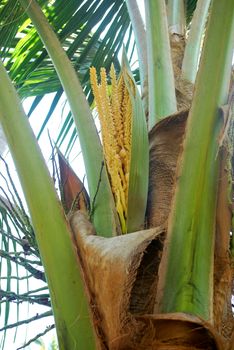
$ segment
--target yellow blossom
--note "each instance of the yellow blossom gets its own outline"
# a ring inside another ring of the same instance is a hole
[[[131,153],[132,125],[132,108],[131,101],[125,81],[122,75],[117,79],[113,64],[110,71],[111,91],[110,95],[108,93],[107,78],[105,69],[101,67],[100,76],[100,83],[98,83],[96,69],[93,67],[90,68],[90,77],[92,89],[100,121],[103,146],[105,159],[110,179],[112,190],[115,200],[116,207],[120,220],[122,228],[122,232],[126,233],[127,229],[126,227],[128,200],[129,177]],[[131,79],[129,79],[129,83],[131,84]]]

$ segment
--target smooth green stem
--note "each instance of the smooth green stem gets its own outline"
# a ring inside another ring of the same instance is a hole
[[[102,170],[103,155],[102,148],[93,119],[92,114],[77,75],[70,61],[62,47],[56,35],[52,29],[47,19],[35,0],[19,0],[26,11],[42,40],[54,65],[65,92],[77,127],[79,139],[81,147],[85,165],[91,203],[95,208],[93,215],[93,219],[94,225],[98,233],[104,236],[111,236],[117,232],[117,217],[113,197],[105,167]]]
[[[185,9],[184,0],[168,0],[168,20],[169,32],[173,34],[175,34],[184,35],[185,29]]]
[[[126,85],[131,101],[132,109],[131,154],[129,177],[128,199],[127,204],[127,217],[126,224],[128,233],[137,231],[143,228],[145,224],[145,215],[147,203],[149,175],[149,146],[147,125],[140,95],[138,92],[127,58],[126,52],[123,50],[122,65],[122,75]],[[131,79],[131,84],[130,82],[129,78]]]
[[[160,0],[156,1],[152,0],[145,0],[146,20],[146,27],[148,51],[148,65],[149,87],[149,130],[161,119],[177,111],[177,106],[175,92],[174,76],[171,57],[167,20],[165,0]]]
[[[93,350],[95,346],[92,328],[90,321],[87,301],[83,285],[82,277],[79,267],[77,256],[71,236],[70,230],[55,191],[53,183],[35,138],[16,92],[7,74],[1,61],[0,62],[0,78],[1,82],[0,95],[0,121],[6,136],[8,144],[16,166],[29,209],[39,248],[48,283],[56,325],[60,350],[75,349]]]
[[[201,50],[202,37],[204,33],[204,30],[207,19],[208,12],[211,0],[198,0],[195,11],[193,17],[185,50],[182,66],[182,78],[189,81],[193,84],[195,82],[198,66]]]
[[[187,124],[183,157],[178,175],[178,179],[174,202],[169,221],[167,248],[164,253],[162,264],[165,268],[164,275],[160,275],[159,288],[163,293],[159,295],[160,311],[165,313],[170,312],[183,312],[198,315],[206,319],[212,319],[213,289],[213,269],[215,222],[219,160],[217,156],[219,144],[218,143],[219,133],[223,122],[218,111],[219,106],[227,103],[233,51],[234,35],[234,4],[233,0],[222,1],[214,0],[211,7],[211,12],[202,55],[201,62],[195,87],[195,94]]]
[[[142,17],[140,13],[139,8],[135,0],[126,0],[126,2],[134,33],[136,43],[137,51],[139,62],[139,66],[141,81],[142,98],[143,100],[144,109],[148,114],[148,75],[147,52],[146,33]]]

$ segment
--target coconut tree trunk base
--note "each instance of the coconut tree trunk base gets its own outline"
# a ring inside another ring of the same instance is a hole
[[[167,314],[153,314],[157,287],[158,269],[162,251],[165,234],[165,230],[160,227],[111,238],[96,237],[93,227],[86,217],[82,212],[76,212],[70,219],[71,226],[73,231],[78,254],[84,274],[84,278],[91,307],[91,314],[96,335],[97,349],[106,350],[162,350],[180,349],[222,350],[226,349],[223,339],[215,330],[211,324],[197,317],[183,313]]]

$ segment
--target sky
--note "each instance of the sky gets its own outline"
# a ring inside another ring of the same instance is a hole
[[[7,336],[5,350],[15,350],[27,340],[33,337],[40,332],[44,330],[47,325],[53,324],[53,317],[34,322],[26,326],[22,326],[18,328],[16,339],[16,344],[14,341],[15,329],[8,331]],[[56,109],[47,127],[52,140],[56,140],[59,130],[69,109],[64,96],[64,99]],[[30,122],[36,136],[40,129],[42,122],[42,118],[44,118],[48,110],[54,94],[49,94],[37,108],[30,118]],[[2,130],[0,127],[0,154],[3,154],[9,164],[14,181],[18,191],[23,199],[23,195],[9,151],[8,152]],[[70,155],[70,161],[74,169],[81,179],[82,179],[85,173],[82,156],[80,150],[79,142],[77,141],[73,151]],[[35,316],[36,313],[41,313],[48,310],[48,308],[23,304],[20,307],[20,314],[22,318],[29,318]],[[39,141],[39,143],[46,161],[50,168],[51,164],[50,156],[51,152],[51,147],[47,132],[44,132]],[[53,330],[43,337],[43,340],[47,348],[55,333]],[[26,114],[30,107],[32,101],[31,97],[23,102],[23,104]],[[144,0],[137,0],[142,15],[144,12]],[[39,288],[44,285],[34,279],[35,280],[34,285],[29,288],[33,289]],[[16,312],[12,308],[10,315],[11,315],[11,319],[9,323],[15,322]],[[34,344],[26,348],[29,350],[39,350],[40,346]],[[4,310],[2,310],[0,318],[0,329],[4,323]],[[28,286],[24,285],[22,287],[21,293],[25,292]],[[12,274],[16,273],[13,269]]]

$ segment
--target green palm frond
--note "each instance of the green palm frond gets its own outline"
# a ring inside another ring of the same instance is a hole
[[[196,7],[197,1],[199,0],[185,0],[184,3],[185,3],[186,15],[186,19],[187,23],[190,23],[191,19],[192,19],[193,13]],[[166,0],[166,4],[168,1],[169,0]]]
[[[122,46],[125,35],[128,30],[130,21],[124,0],[114,1],[84,1],[66,0],[66,7],[63,0],[55,0],[52,4],[47,0],[41,0],[39,2],[62,44],[76,70],[84,90],[91,105],[93,98],[90,91],[89,74],[89,67],[93,65],[98,69],[103,65],[108,71],[112,62],[118,67],[117,59],[118,53]],[[3,2],[0,6],[0,39],[1,55],[22,99],[31,96],[36,96],[30,110],[29,116],[47,93],[56,92],[49,111],[42,122],[38,137],[42,133],[60,100],[63,90],[52,63],[39,37],[27,16],[19,4],[13,0]],[[74,126],[73,122],[61,127],[61,130],[66,130],[65,137]],[[76,136],[73,132],[74,137],[70,141],[70,145]]]
[[[187,0],[185,1],[186,5],[186,17],[187,23],[190,23],[191,20],[195,9],[197,4],[197,1],[199,0]]]
[[[1,157],[0,162],[0,263],[0,303],[1,313],[0,342],[0,348],[4,350],[8,337],[8,330],[13,329],[15,341],[16,340],[19,327],[33,321],[52,315],[49,293],[41,260],[32,226],[28,215],[24,205],[18,193],[6,162]],[[33,304],[42,305],[47,308],[47,311],[30,318],[21,311],[25,304]],[[36,290],[34,286],[36,281],[40,280],[40,287]]]

